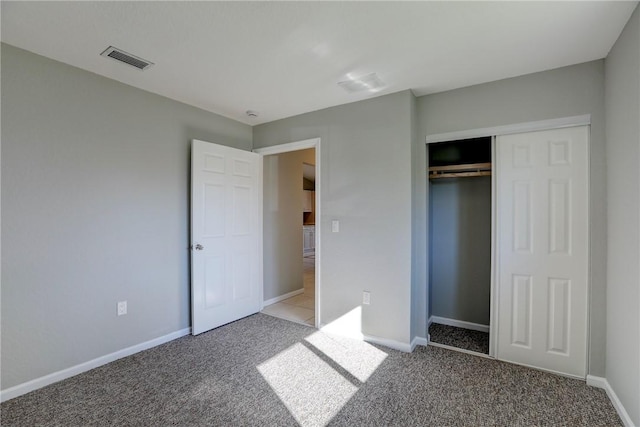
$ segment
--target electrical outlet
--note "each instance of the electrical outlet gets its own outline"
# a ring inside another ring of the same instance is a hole
[[[126,315],[127,313],[127,301],[121,301],[117,303],[117,315],[119,316]]]
[[[370,292],[368,291],[363,291],[363,304],[365,305],[369,305],[370,303]]]

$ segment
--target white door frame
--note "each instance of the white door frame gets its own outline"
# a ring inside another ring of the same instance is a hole
[[[511,134],[555,129],[585,125],[591,125],[591,114],[584,115],[498,126],[486,128],[481,128],[427,135],[425,139],[426,144],[484,137],[492,137],[492,163],[495,163],[495,140],[497,136]],[[496,208],[496,185],[498,177],[495,172],[495,168],[492,168],[492,210],[491,263],[490,330],[489,356],[495,358],[500,357],[497,353],[498,302],[497,276],[499,271],[498,261],[499,257],[499,249],[497,245],[497,227],[499,219]],[[587,373],[589,365],[590,336],[589,331],[591,300],[591,252],[589,247],[588,261],[589,259],[587,283],[587,337],[586,341]],[[590,160],[587,165],[588,183],[587,197],[589,206],[591,190],[590,176]],[[590,155],[591,140],[588,146],[588,160]],[[427,210],[429,205],[427,199]]]
[[[254,149],[253,152],[264,156],[315,148],[315,167],[316,171],[315,192],[315,214],[316,218],[315,225],[315,327],[318,328],[321,324],[321,300],[320,296],[321,292],[321,269],[319,268],[321,264],[321,226],[322,222],[321,215],[321,189],[322,185],[321,172],[321,138],[310,139],[281,144],[268,147]],[[264,284],[260,291],[261,311],[264,307]]]

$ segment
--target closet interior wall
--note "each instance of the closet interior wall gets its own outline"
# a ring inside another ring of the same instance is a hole
[[[430,174],[429,184],[430,270],[430,313],[436,324],[440,318],[483,325],[488,329],[490,321],[491,275],[491,243],[492,185],[490,167],[492,150],[491,137],[430,144],[428,145]],[[474,164],[477,170],[457,172],[459,177],[433,178],[433,170],[444,169],[449,174],[449,165]]]

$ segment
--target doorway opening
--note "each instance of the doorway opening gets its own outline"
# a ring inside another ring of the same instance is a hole
[[[430,309],[429,334],[431,343],[486,355],[490,354],[490,341],[492,258],[492,137],[468,139],[428,144],[429,182],[429,197]]]
[[[253,151],[263,155],[263,284],[262,313],[287,320],[316,327],[319,323],[319,230],[320,222],[319,139],[274,146]]]

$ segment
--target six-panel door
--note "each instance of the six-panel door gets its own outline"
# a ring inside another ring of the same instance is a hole
[[[498,272],[498,358],[581,378],[586,376],[588,273],[588,151],[589,126],[567,128],[502,136],[496,138],[496,152]]]
[[[192,145],[192,223],[192,249],[191,254],[192,280],[192,334],[198,334],[257,312],[260,308],[260,290],[262,282],[260,277],[261,243],[261,218],[260,189],[261,158],[258,154],[201,141],[193,140]]]

